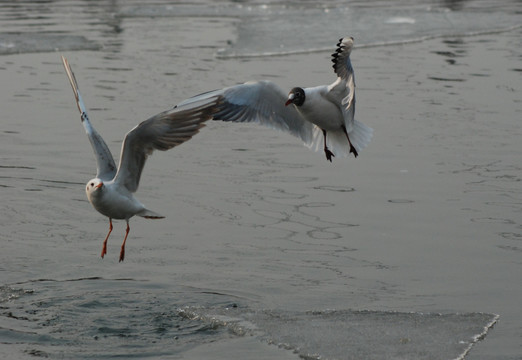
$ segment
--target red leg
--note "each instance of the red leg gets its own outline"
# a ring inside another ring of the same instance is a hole
[[[343,124],[342,128],[346,136],[349,143],[350,149],[350,153],[353,153],[356,158],[358,155],[358,153],[354,146],[353,146],[351,142],[345,126]]]
[[[108,233],[103,243],[103,249],[102,247],[101,257],[104,258],[104,255],[107,254],[107,241],[113,229],[112,220],[113,219],[109,218],[110,226],[109,232]]]
[[[119,262],[121,262],[124,260],[125,252],[125,246],[127,237],[130,230],[130,228],[128,220],[127,221],[127,225],[126,232],[123,243],[122,244],[120,254]]]

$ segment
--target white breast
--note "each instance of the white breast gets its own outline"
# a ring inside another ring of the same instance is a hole
[[[339,130],[344,123],[344,120],[342,112],[339,106],[341,104],[335,104],[324,97],[328,90],[326,85],[312,88],[305,88],[305,101],[302,106],[296,108],[306,120],[313,123],[322,129],[328,131]]]
[[[89,200],[96,210],[106,216],[115,219],[128,219],[146,208],[130,193],[125,191],[118,187],[113,183],[110,182],[106,184],[104,191],[101,194],[101,196],[89,196]]]

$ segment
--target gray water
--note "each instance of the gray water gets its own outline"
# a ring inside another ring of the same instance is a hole
[[[7,359],[35,358],[288,359],[522,359],[521,216],[522,55],[521,2],[507,1],[413,1],[309,2],[186,2],[182,4],[105,1],[0,2],[0,190],[2,194],[0,270],[0,354]],[[105,260],[98,257],[109,224],[85,199],[84,183],[94,176],[95,163],[59,58],[66,54],[74,70],[94,125],[117,157],[123,134],[140,121],[198,93],[252,79],[269,79],[288,89],[295,85],[309,86],[333,81],[329,57],[339,36],[354,35],[357,45],[352,57],[358,81],[358,118],[375,129],[375,137],[358,159],[335,159],[332,165],[288,135],[249,125],[211,123],[189,142],[166,153],[155,153],[146,165],[137,198],[168,218],[160,221],[132,219],[125,263],[117,261],[125,224],[116,221]]]

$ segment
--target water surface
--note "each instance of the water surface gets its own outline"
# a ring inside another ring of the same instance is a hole
[[[16,2],[0,4],[0,97],[2,104],[0,139],[1,242],[0,263],[0,351],[9,358],[229,358],[241,354],[244,359],[289,358],[388,358],[392,355],[413,359],[519,359],[522,353],[520,304],[521,226],[521,57],[520,2],[507,1],[395,1],[302,3],[218,2],[186,2],[182,4],[103,1]],[[374,139],[358,158],[325,160],[323,154],[311,152],[290,136],[254,126],[211,123],[189,142],[166,153],[155,153],[146,165],[137,197],[150,208],[168,217],[162,221],[132,220],[125,263],[117,262],[126,224],[116,221],[105,260],[98,257],[109,222],[93,210],[85,198],[84,183],[94,176],[95,163],[59,58],[63,53],[71,62],[95,127],[104,137],[117,158],[123,135],[137,123],[194,94],[253,79],[270,79],[284,88],[333,82],[329,57],[339,36],[354,35],[357,46],[352,57],[357,76],[358,101],[357,118],[375,129]]]

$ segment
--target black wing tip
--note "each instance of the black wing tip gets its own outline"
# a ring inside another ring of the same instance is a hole
[[[333,52],[331,56],[332,58],[331,60],[333,63],[332,67],[336,73],[338,62],[339,64],[339,57],[346,51],[347,47],[344,43],[344,40],[348,38],[352,40],[352,42],[354,41],[354,37],[348,36],[350,37],[344,37],[339,39],[338,43],[336,45],[337,47],[334,53]]]

